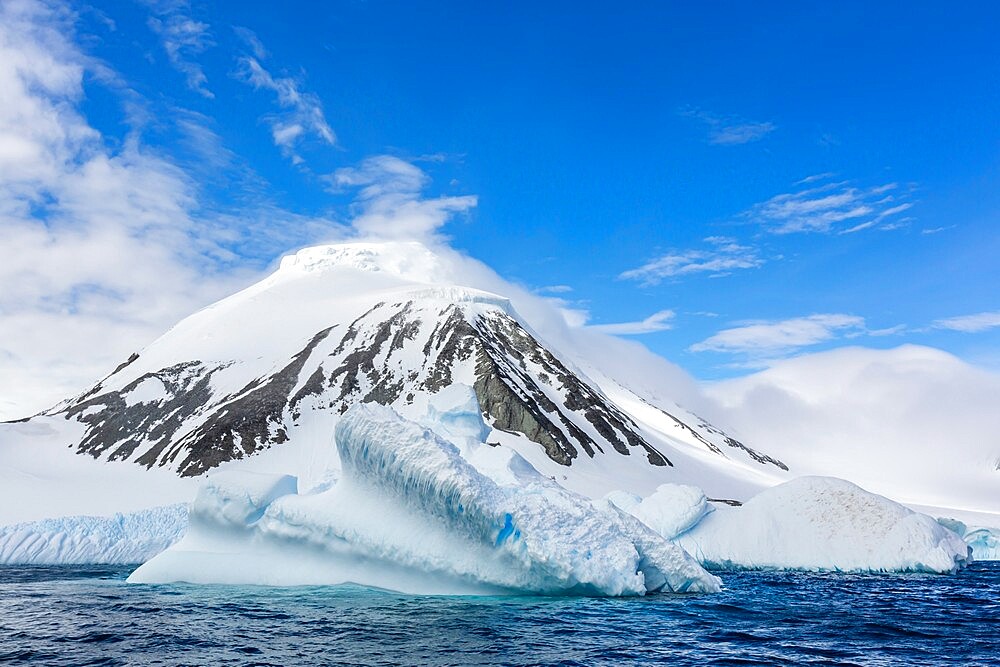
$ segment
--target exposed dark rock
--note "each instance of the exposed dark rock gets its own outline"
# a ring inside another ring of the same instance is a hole
[[[744,504],[740,501],[732,499],[724,499],[706,498],[707,501],[710,502],[728,505],[728,506],[739,507]]]
[[[126,361],[118,365],[110,375],[109,377],[116,374],[134,362],[139,359],[139,354],[134,352],[133,352]]]
[[[187,362],[142,375],[118,392],[106,392],[80,397],[62,412],[87,426],[79,451],[110,459],[134,459],[145,466],[172,465],[184,476],[200,474],[226,461],[243,458],[288,440],[287,428],[302,418],[303,402],[312,396],[318,399],[305,405],[343,412],[356,402],[412,403],[418,391],[437,392],[460,378],[472,383],[485,418],[495,429],[520,434],[539,444],[553,461],[568,466],[582,453],[591,457],[611,449],[624,456],[641,452],[651,465],[670,466],[674,464],[646,440],[635,421],[547,349],[509,313],[489,308],[472,317],[462,304],[448,304],[434,310],[413,302],[379,303],[348,325],[331,353],[320,356],[315,351],[335,327],[320,331],[276,373],[256,379],[229,396],[212,395],[212,376],[227,365],[209,366],[199,361]],[[725,457],[721,444],[741,450],[759,462],[787,469],[779,460],[760,454],[702,422],[697,430],[668,412],[663,413],[712,451]],[[150,377],[164,384],[163,398],[129,405],[128,394]],[[139,358],[134,354],[115,373]],[[706,437],[701,431],[720,435]]]
[[[727,436],[723,441],[731,447],[745,451],[753,460],[763,464],[772,464],[783,470],[788,471],[788,466],[779,460],[768,455],[762,454],[745,445],[739,441]]]
[[[273,444],[281,444],[288,439],[283,420],[284,413],[306,361],[317,345],[328,336],[333,326],[317,333],[302,350],[295,355],[289,364],[273,375],[252,381],[234,396],[227,398],[208,420],[176,442],[165,456],[163,463],[171,463],[183,452],[187,454],[177,468],[183,476],[198,475],[226,461],[243,458]]]
[[[204,410],[211,398],[208,379],[221,367],[207,368],[199,361],[189,361],[165,368],[153,373],[146,373],[125,386],[120,392],[110,392],[79,400],[65,410],[65,418],[74,418],[88,426],[77,451],[90,454],[96,458],[105,456],[110,460],[129,458],[142,443],[154,443],[151,451],[167,446],[174,434],[186,419]],[[157,401],[128,404],[125,397],[142,383],[154,378],[163,384],[166,397]]]

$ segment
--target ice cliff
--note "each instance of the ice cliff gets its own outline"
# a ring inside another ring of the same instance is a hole
[[[76,516],[21,523],[0,527],[0,564],[11,565],[23,564],[40,565],[99,564],[141,563],[151,558],[179,540],[187,526],[187,504],[179,504],[106,517]]]

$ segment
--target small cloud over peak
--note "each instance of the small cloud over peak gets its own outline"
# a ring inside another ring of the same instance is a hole
[[[707,246],[700,249],[672,250],[634,269],[627,270],[619,275],[619,279],[637,280],[646,286],[659,284],[664,279],[702,273],[706,273],[713,277],[727,275],[735,270],[760,267],[764,262],[755,248],[741,244],[735,239],[723,236],[711,236],[704,239]]]
[[[944,329],[966,333],[978,333],[995,328],[1000,327],[1000,311],[993,311],[936,320],[932,326],[939,329]]]
[[[796,186],[809,186],[777,195],[753,206],[741,215],[774,235],[804,232],[850,234],[873,228],[886,230],[897,229],[905,225],[907,220],[897,216],[913,207],[913,202],[908,200],[910,190],[894,182],[868,187],[857,186],[848,181],[834,181],[823,183],[833,174],[819,174],[797,181]]]
[[[475,207],[478,199],[474,195],[425,198],[423,192],[430,182],[430,177],[413,163],[393,155],[377,155],[365,159],[356,166],[341,168],[323,178],[337,193],[349,188],[359,189],[352,226],[359,235],[380,238],[400,238],[415,239],[430,238],[455,215]]]
[[[336,135],[326,119],[322,104],[318,96],[305,90],[301,81],[292,77],[275,76],[261,64],[262,56],[267,56],[267,51],[251,31],[243,29],[247,34],[238,33],[253,51],[254,56],[245,55],[238,59],[238,68],[235,77],[258,90],[269,90],[275,94],[277,105],[283,111],[264,117],[270,126],[273,142],[293,164],[300,165],[305,162],[299,151],[299,146],[307,137],[311,136],[328,145],[336,145]]]
[[[185,76],[188,87],[206,98],[214,98],[214,94],[207,87],[208,80],[197,57],[215,44],[208,24],[194,19],[190,14],[190,4],[185,0],[146,0],[145,4],[153,14],[147,21],[147,25],[160,39],[171,65]]]
[[[538,293],[547,294],[562,294],[572,292],[573,288],[567,285],[551,285],[537,288],[535,291]]]
[[[771,122],[752,121],[738,116],[722,116],[696,108],[687,108],[678,112],[681,116],[697,119],[706,125],[708,130],[707,142],[714,145],[739,145],[758,141],[777,129],[775,124]]]
[[[637,321],[594,325],[587,327],[592,330],[614,335],[640,335],[667,330],[673,327],[672,322],[676,315],[674,311],[669,309],[659,311],[642,320]]]

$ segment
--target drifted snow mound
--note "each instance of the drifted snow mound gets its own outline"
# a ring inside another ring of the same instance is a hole
[[[76,516],[28,522],[0,527],[0,564],[9,565],[129,564],[145,562],[181,539],[187,524],[188,510],[185,503],[107,517]]]
[[[802,477],[761,492],[741,507],[717,509],[675,541],[708,567],[719,569],[792,569],[822,571],[900,572],[952,573],[969,563],[968,547],[961,537],[929,517],[840,479],[824,477]]]
[[[481,470],[465,459],[460,449],[431,430],[404,419],[388,407],[360,404],[347,411],[335,429],[343,476],[330,489],[298,495],[287,478],[217,474],[202,488],[193,506],[189,531],[181,542],[136,570],[129,582],[261,583],[282,585],[355,583],[414,593],[506,593],[637,595],[658,591],[716,592],[721,584],[686,553],[607,501],[593,502],[568,491],[538,473],[519,455],[479,444],[467,452]],[[460,413],[470,414],[464,401],[455,402]]]

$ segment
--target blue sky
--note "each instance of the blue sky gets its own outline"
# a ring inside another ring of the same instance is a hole
[[[1000,368],[1000,50],[995,39],[1000,13],[994,3],[913,3],[902,9],[889,3],[683,3],[574,3],[344,2],[218,3],[156,1],[42,5],[31,20],[53,26],[66,40],[56,51],[84,70],[80,92],[52,93],[53,108],[69,104],[100,140],[78,155],[100,152],[164,178],[184,213],[182,231],[199,249],[187,262],[210,256],[217,276],[262,270],[288,249],[334,237],[358,211],[366,158],[390,156],[415,168],[401,196],[432,201],[430,229],[507,277],[558,299],[593,325],[631,336],[705,380],[739,375],[783,357],[845,345],[895,347],[907,341],[939,347],[979,365]],[[31,200],[32,221],[46,223],[46,203]],[[70,307],[95,279],[80,279]],[[98,285],[97,296],[125,289]]]

